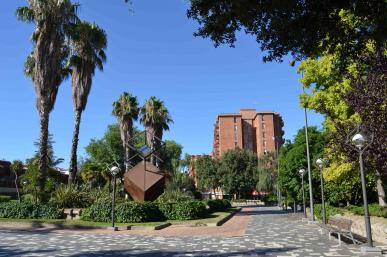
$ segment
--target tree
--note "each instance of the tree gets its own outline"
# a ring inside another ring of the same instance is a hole
[[[180,165],[181,157],[183,146],[175,141],[173,140],[165,140],[165,146],[161,152],[160,157],[162,159],[164,168],[172,173],[177,173]]]
[[[298,130],[293,142],[288,141],[282,146],[279,157],[280,164],[279,181],[279,185],[281,188],[281,192],[288,196],[289,199],[302,201],[301,180],[299,175],[299,171],[302,167],[307,171],[306,144],[304,128]],[[319,171],[317,167],[313,165],[314,161],[322,155],[325,143],[325,137],[324,133],[318,130],[317,127],[308,127],[309,144],[311,164],[313,194],[316,199],[320,199],[319,178]],[[305,191],[307,192],[308,188],[308,184],[306,183]],[[309,174],[305,174],[306,178]]]
[[[146,137],[147,135],[147,142],[156,152],[152,155],[151,162],[159,166],[159,162],[154,155],[159,156],[159,150],[160,146],[164,130],[169,130],[169,124],[173,121],[170,116],[169,112],[165,106],[163,101],[160,100],[153,96],[146,101],[144,105],[141,109],[141,117],[140,121],[145,127],[147,132]]]
[[[344,187],[344,184],[360,186],[358,178],[354,177],[358,169],[358,153],[348,145],[347,135],[356,125],[361,123],[367,134],[373,134],[376,139],[364,155],[368,172],[376,174],[376,187],[378,192],[380,205],[385,205],[385,191],[383,187],[383,180],[387,182],[387,176],[381,172],[386,170],[386,158],[384,152],[387,144],[385,139],[386,129],[385,121],[386,92],[385,88],[386,82],[382,75],[387,73],[382,67],[386,57],[374,58],[367,57],[368,61],[363,61],[363,65],[354,62],[346,68],[346,73],[338,74],[335,65],[339,57],[335,54],[327,54],[318,59],[309,58],[300,64],[299,70],[305,73],[301,81],[304,87],[313,89],[311,93],[301,95],[301,104],[309,108],[325,115],[324,127],[327,135],[327,145],[324,152],[324,157],[330,162],[324,170],[330,177],[330,183],[338,184],[343,183],[343,187],[349,190],[345,193],[339,195],[352,195],[353,190],[349,187]],[[370,43],[370,50],[364,56],[373,55],[373,47]],[[347,197],[353,202],[358,202],[352,197]]]
[[[273,192],[276,186],[277,172],[277,160],[276,155],[274,152],[270,152],[258,158],[258,166],[256,179],[257,181],[256,187],[257,191],[262,192]]]
[[[250,151],[243,150],[239,148],[236,148],[231,150],[226,151],[221,157],[219,167],[219,175],[221,179],[220,181],[225,192],[229,194],[235,194],[237,198],[244,197],[248,197],[250,193],[254,190],[254,188],[257,183],[255,176],[257,169],[257,158],[256,154]]]
[[[210,1],[206,0],[191,0],[191,6],[187,13],[188,17],[197,21],[200,27],[194,36],[208,37],[217,45],[226,44],[233,46],[236,40],[236,33],[243,29],[246,34],[254,35],[262,51],[267,52],[264,61],[280,60],[290,52],[297,60],[306,57],[318,57],[323,51],[333,52],[340,48],[341,61],[345,61],[349,57],[356,56],[364,50],[369,40],[385,45],[386,39],[387,23],[385,16],[387,4],[384,0],[366,1],[321,1],[317,0],[305,1],[298,0],[294,1],[265,1],[233,0]],[[348,19],[354,20],[353,27],[347,24]]]
[[[122,143],[124,150],[124,155],[125,171],[128,171],[130,167],[130,162],[129,164],[131,150],[129,145],[131,140],[133,136],[133,120],[138,120],[139,109],[138,105],[137,97],[131,95],[126,92],[124,92],[117,101],[113,103],[113,109],[112,114],[117,117],[119,123],[120,133]]]
[[[19,185],[18,178],[24,171],[24,165],[22,161],[18,160],[14,160],[11,165],[10,167],[12,171],[15,175],[15,186],[17,191],[17,195],[20,202],[20,198]]]
[[[90,92],[92,84],[92,78],[96,68],[102,71],[103,69],[103,64],[106,60],[106,56],[104,50],[107,46],[107,40],[105,31],[98,27],[97,25],[86,22],[79,22],[71,29],[72,52],[73,54],[70,58],[69,63],[72,70],[72,92],[75,115],[75,121],[73,134],[68,183],[70,184],[75,180],[77,171],[77,151],[80,125],[82,112],[85,110],[87,103],[88,96]]]
[[[215,196],[216,187],[217,189],[221,184],[221,178],[218,169],[218,165],[217,161],[213,159],[209,156],[208,155],[204,155],[200,157],[195,161],[195,165],[196,175],[198,179],[198,186],[200,190],[204,190],[208,189],[213,191]]]
[[[68,54],[68,48],[66,44],[66,33],[69,26],[78,20],[76,13],[78,5],[72,4],[70,0],[48,0],[44,1],[28,0],[28,6],[17,8],[17,16],[20,20],[34,24],[35,28],[32,35],[33,51],[26,61],[25,73],[32,78],[35,86],[36,100],[36,106],[39,114],[40,122],[40,128],[39,169],[38,188],[42,193],[44,190],[47,169],[47,150],[49,115],[54,106],[59,86],[68,73],[64,66],[66,58]]]

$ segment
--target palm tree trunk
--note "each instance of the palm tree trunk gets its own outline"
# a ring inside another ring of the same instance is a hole
[[[47,111],[40,111],[40,122],[39,153],[39,157],[38,166],[39,170],[38,181],[38,190],[40,193],[44,192],[45,183],[46,179],[47,167],[47,152],[48,136],[49,112]]]
[[[77,172],[77,150],[79,138],[79,132],[82,112],[80,110],[76,110],[75,113],[75,121],[73,133],[72,146],[71,152],[70,167],[69,171],[68,184],[72,184],[75,180]]]

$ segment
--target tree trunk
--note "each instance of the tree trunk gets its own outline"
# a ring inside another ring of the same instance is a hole
[[[41,111],[40,114],[40,127],[39,148],[39,157],[38,166],[39,170],[38,181],[38,189],[39,193],[40,193],[44,192],[47,170],[47,152],[48,136],[49,112],[47,111]]]
[[[77,150],[79,138],[79,132],[82,112],[80,110],[76,110],[75,113],[75,121],[73,133],[72,146],[71,153],[70,166],[69,171],[68,184],[72,184],[75,180],[77,172]]]
[[[17,171],[15,171],[15,187],[16,189],[19,202],[20,202],[20,194],[18,184],[18,178]]]
[[[381,176],[380,172],[376,170],[376,186],[378,197],[379,205],[382,206],[386,206],[386,196],[385,191],[381,177]]]

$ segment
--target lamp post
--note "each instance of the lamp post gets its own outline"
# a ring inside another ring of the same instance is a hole
[[[114,231],[118,230],[116,226],[115,228],[115,199],[116,181],[116,176],[118,173],[120,169],[116,166],[114,166],[110,168],[110,172],[113,178],[113,187],[112,204],[112,230]]]
[[[305,169],[300,169],[299,172],[300,175],[302,180],[302,189],[303,205],[303,210],[304,218],[306,218],[306,204],[305,200],[304,187],[304,181]]]
[[[307,109],[305,105],[304,110],[304,111],[305,131],[306,146],[307,160],[308,177],[309,187],[310,201],[311,221],[313,222],[315,221],[314,212],[313,198],[312,183],[312,177],[310,163],[309,143],[308,132],[308,128]],[[303,92],[305,92],[304,87],[303,88]]]
[[[366,185],[364,171],[363,162],[363,158],[362,156],[364,151],[368,146],[369,145],[364,146],[367,142],[366,138],[362,135],[362,134],[358,133],[352,137],[352,141],[359,153],[359,161],[360,169],[361,181],[363,197],[364,213],[366,231],[367,239],[367,243],[368,247],[373,247],[372,234],[371,230],[371,226],[369,214],[367,196],[366,189]]]
[[[320,170],[320,178],[321,190],[322,208],[322,217],[323,225],[327,224],[326,223],[326,212],[325,205],[324,188],[323,171],[323,167],[324,163],[323,159],[320,158],[316,160],[316,163]]]

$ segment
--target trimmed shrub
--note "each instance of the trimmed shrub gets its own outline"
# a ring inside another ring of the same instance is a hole
[[[3,202],[9,202],[11,199],[11,197],[9,196],[0,195],[0,203]]]
[[[159,204],[159,208],[166,218],[170,220],[187,220],[203,218],[207,215],[206,206],[202,201],[192,200],[194,201],[187,201],[176,203],[165,203]]]
[[[117,205],[116,212],[115,211],[117,222],[127,223],[134,222],[138,222],[159,221],[165,219],[162,213],[156,204],[151,202],[147,202],[141,203],[132,201],[123,203]]]
[[[87,208],[82,210],[81,216],[81,220],[90,221],[103,222],[107,222],[111,221],[112,203],[110,202],[104,201],[100,201],[93,204],[89,207]]]
[[[208,200],[206,203],[209,208],[209,212],[216,212],[225,211],[231,207],[231,204],[228,200],[224,199],[216,199],[214,200]]]
[[[190,201],[194,198],[182,192],[178,191],[166,191],[158,197],[156,201],[156,202],[161,203],[176,203],[186,201]]]
[[[380,206],[377,204],[369,204],[368,207],[370,216],[382,217],[387,218],[387,207]],[[364,215],[364,210],[363,206],[348,206],[344,208],[356,215]]]
[[[325,206],[326,211],[326,215],[327,221],[331,215],[332,216],[333,216],[337,214],[343,214],[344,212],[342,209],[328,205],[327,203]],[[322,205],[320,204],[314,204],[314,213],[317,218],[321,220],[322,218]]]
[[[36,204],[21,202],[15,202],[11,202],[1,203],[0,206],[0,218],[5,218],[28,219],[58,219],[63,217],[63,211],[56,208],[52,206],[44,204]]]

